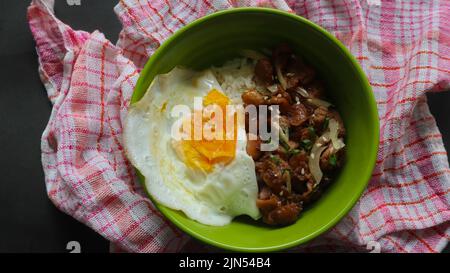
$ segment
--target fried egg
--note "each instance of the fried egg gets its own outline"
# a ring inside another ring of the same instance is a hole
[[[126,117],[124,129],[124,141],[127,154],[131,162],[145,178],[145,184],[148,191],[156,201],[170,208],[182,211],[190,218],[206,225],[221,226],[228,224],[237,215],[248,215],[256,220],[261,216],[256,204],[258,190],[254,162],[246,151],[247,140],[244,121],[234,118],[235,126],[231,132],[224,125],[222,133],[231,133],[233,137],[226,139],[207,139],[203,136],[192,139],[174,138],[174,129],[185,136],[193,131],[185,131],[184,125],[191,124],[194,129],[195,98],[200,98],[204,107],[211,105],[225,110],[227,105],[243,105],[238,91],[228,90],[225,94],[211,70],[198,72],[182,68],[174,68],[170,73],[156,76],[143,98],[131,106]],[[190,115],[185,115],[181,118],[174,115],[172,110],[179,105],[183,105],[192,110]],[[208,123],[208,118],[202,117],[204,123]]]

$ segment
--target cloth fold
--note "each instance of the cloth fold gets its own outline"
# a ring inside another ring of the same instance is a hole
[[[76,31],[56,18],[53,12],[54,0],[33,0],[28,10],[29,25],[35,39],[39,62],[39,73],[54,107],[41,141],[42,159],[48,196],[59,209],[87,225],[109,240],[120,250],[134,252],[212,251],[216,249],[192,240],[166,220],[143,193],[132,167],[125,156],[121,137],[123,120],[140,71],[151,54],[177,29],[198,18],[219,10],[242,6],[261,6],[282,9],[302,16],[324,27],[344,43],[360,63],[371,83],[377,101],[380,120],[380,144],[377,163],[368,187],[359,201],[347,216],[327,233],[291,251],[370,251],[374,245],[384,252],[438,252],[444,248],[450,236],[450,169],[440,133],[428,108],[425,93],[450,89],[450,1],[371,1],[367,0],[261,1],[155,1],[121,0],[114,9],[123,26],[116,45],[110,42],[98,31],[91,33]]]

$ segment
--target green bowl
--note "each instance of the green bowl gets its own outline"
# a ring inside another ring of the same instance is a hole
[[[220,65],[225,61],[238,56],[237,52],[242,49],[271,48],[281,42],[287,42],[301,56],[317,69],[320,76],[327,86],[327,94],[340,112],[346,127],[347,160],[338,177],[319,199],[304,212],[295,224],[285,227],[270,227],[246,217],[237,217],[231,224],[221,227],[203,225],[188,218],[181,212],[173,210],[159,204],[155,204],[165,216],[183,231],[204,242],[222,248],[235,251],[255,252],[278,251],[304,243],[316,237],[334,226],[353,207],[368,183],[375,163],[378,146],[379,128],[377,109],[372,91],[364,73],[350,52],[333,36],[317,25],[299,16],[278,10],[262,8],[236,8],[215,13],[194,21],[178,31],[163,43],[157,51],[150,58],[142,71],[131,100],[132,104],[140,100],[156,75],[168,72],[177,65],[181,65],[196,69],[202,69],[215,65]]]

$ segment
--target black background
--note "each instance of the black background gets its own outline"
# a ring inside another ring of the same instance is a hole
[[[67,252],[66,243],[73,240],[80,242],[82,252],[106,252],[110,249],[108,242],[96,233],[70,217],[57,210],[46,196],[44,178],[40,158],[40,138],[50,115],[51,107],[37,72],[38,64],[33,41],[26,19],[26,9],[30,2],[29,0],[0,0],[0,134],[0,252]],[[56,0],[55,11],[59,19],[77,29],[82,29],[90,32],[96,29],[101,30],[114,44],[117,39],[121,26],[113,11],[116,1],[104,0],[81,0],[81,6],[69,6],[65,0]],[[429,103],[443,136],[447,151],[450,143],[450,92],[429,95]]]

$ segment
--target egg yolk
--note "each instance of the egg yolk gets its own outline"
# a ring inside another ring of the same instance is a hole
[[[234,130],[232,139],[226,137],[227,133],[226,122],[226,108],[230,103],[230,99],[225,95],[216,89],[212,89],[203,99],[203,107],[211,105],[218,105],[222,111],[222,137],[218,139],[217,138],[209,139],[205,139],[205,133],[203,129],[206,124],[214,124],[214,122],[209,123],[212,118],[216,118],[213,113],[210,117],[206,117],[200,113],[202,120],[201,128],[200,129],[202,133],[201,139],[197,140],[194,139],[194,115],[184,122],[191,122],[191,140],[183,140],[174,147],[182,154],[183,160],[187,166],[193,169],[199,169],[208,173],[212,171],[215,164],[227,164],[235,158],[237,135],[237,115],[234,113],[234,125],[232,129]],[[219,128],[210,128],[213,132]]]

